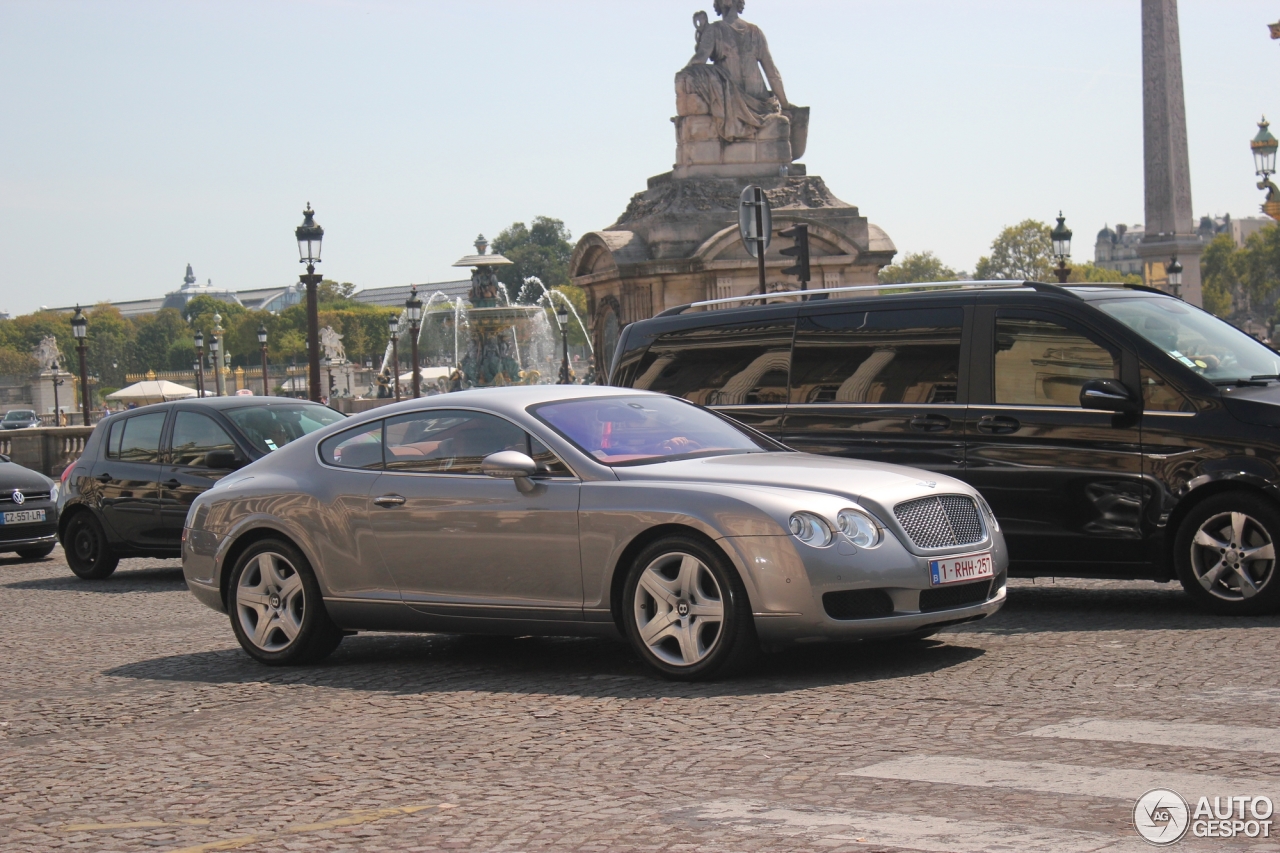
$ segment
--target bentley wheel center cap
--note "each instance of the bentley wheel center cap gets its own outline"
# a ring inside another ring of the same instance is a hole
[[[270,605],[275,608],[279,608],[281,604],[281,600],[278,594],[272,594],[270,597]]]
[[[682,601],[677,604],[677,612],[680,617],[686,617],[689,613],[689,606],[687,602]]]

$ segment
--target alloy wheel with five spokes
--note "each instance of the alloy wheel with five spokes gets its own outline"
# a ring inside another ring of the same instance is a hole
[[[1277,543],[1280,539],[1280,510],[1263,496],[1245,491],[1231,491],[1209,497],[1192,508],[1181,522],[1174,546],[1174,567],[1185,591],[1208,609],[1227,615],[1248,615],[1272,612],[1280,609],[1280,571],[1277,567]]]
[[[317,661],[331,653],[341,641],[344,632],[330,618],[324,605],[319,584],[307,560],[291,542],[272,538],[253,543],[236,559],[229,581],[227,603],[233,629],[243,649],[258,661],[273,665],[292,665]]]

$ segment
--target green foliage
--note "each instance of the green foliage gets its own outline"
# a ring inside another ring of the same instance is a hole
[[[948,267],[930,251],[915,253],[908,253],[898,262],[883,268],[878,273],[878,281],[883,284],[895,284],[919,282],[953,281],[962,278],[965,274]]]
[[[992,242],[990,256],[982,256],[975,267],[974,278],[978,280],[1022,280],[1055,281],[1053,270],[1055,265],[1052,253],[1051,229],[1044,222],[1028,219],[1013,226],[1006,227]]]
[[[317,296],[319,305],[324,306],[338,305],[343,306],[353,303],[352,297],[356,291],[356,285],[349,282],[340,283],[325,278],[317,287]]]
[[[1128,274],[1096,266],[1091,262],[1072,265],[1070,274],[1068,278],[1068,283],[1099,283],[1142,284],[1142,276],[1137,274]]]
[[[567,285],[553,289],[566,296],[576,311],[583,324],[587,324],[587,295],[585,289],[572,285]],[[568,323],[569,332],[568,339],[570,344],[574,346],[586,346],[587,338],[582,328],[571,312]],[[558,328],[554,312],[548,309],[548,318],[553,328]],[[552,297],[558,308],[559,302],[559,297]]]
[[[522,222],[517,222],[502,231],[492,242],[493,251],[506,257],[513,262],[513,266],[500,268],[499,277],[507,286],[513,299],[519,296],[524,280],[531,276],[538,277],[549,289],[569,285],[569,263],[573,250],[570,233],[561,220],[538,215],[528,227]],[[536,301],[539,293],[530,295],[529,301]]]
[[[1237,249],[1230,235],[1220,234],[1207,244],[1201,256],[1202,298],[1204,308],[1217,316],[1226,317],[1231,313],[1234,299],[1233,294],[1241,293],[1241,284],[1238,270]]]
[[[29,353],[10,346],[0,345],[0,376],[13,377],[25,377],[34,373],[37,367],[35,360]]]

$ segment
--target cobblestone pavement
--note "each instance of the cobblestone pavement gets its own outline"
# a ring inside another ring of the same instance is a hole
[[[1162,784],[1188,797],[1267,794],[1280,801],[1280,618],[1228,619],[1199,614],[1177,587],[1145,583],[1015,582],[1007,608],[995,618],[908,646],[808,646],[769,656],[751,677],[707,685],[675,685],[650,676],[622,644],[597,640],[378,635],[351,636],[324,665],[287,671],[257,666],[237,648],[225,617],[203,608],[187,593],[176,561],[126,561],[107,582],[82,582],[71,576],[59,553],[36,564],[0,557],[0,615],[5,629],[0,672],[0,845],[4,851],[338,851],[528,850],[653,851],[1034,851],[1149,850],[1130,824],[1135,795]],[[1207,842],[1187,838],[1172,849],[1280,850],[1280,838]]]

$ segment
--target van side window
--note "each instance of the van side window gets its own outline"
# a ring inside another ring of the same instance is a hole
[[[1145,411],[1184,412],[1195,412],[1194,407],[1189,400],[1144,363],[1140,369],[1140,380],[1142,388],[1143,406]]]
[[[1092,340],[1081,332],[1050,320],[1018,317],[997,317],[995,326],[994,387],[995,404],[1079,407],[1080,386],[1089,379],[1118,379],[1118,361],[1111,351]]]
[[[800,317],[797,326],[790,395],[791,403],[956,403],[957,394],[963,309],[959,307],[851,312]]]
[[[667,334],[657,339],[638,366],[632,387],[670,394],[706,406],[785,404],[794,324],[790,319],[705,327]]]

